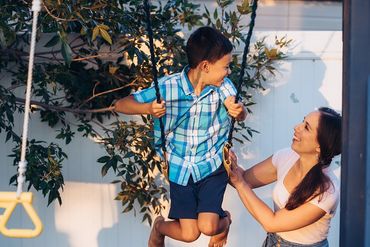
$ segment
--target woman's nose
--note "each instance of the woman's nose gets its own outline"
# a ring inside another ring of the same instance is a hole
[[[298,131],[297,132],[300,130],[300,126],[302,126],[302,124],[297,124],[296,126],[295,124],[294,131]]]

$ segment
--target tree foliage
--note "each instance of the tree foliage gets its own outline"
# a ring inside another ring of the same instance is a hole
[[[39,113],[40,121],[46,122],[49,126],[57,131],[56,137],[67,145],[76,137],[91,137],[105,147],[106,154],[97,160],[103,177],[110,171],[116,175],[120,191],[115,199],[122,202],[123,212],[140,209],[144,220],[151,222],[151,215],[160,213],[167,198],[166,182],[161,173],[160,161],[153,148],[153,125],[151,116],[142,116],[142,121],[123,121],[110,108],[115,101],[141,88],[147,87],[152,82],[151,67],[148,52],[148,41],[142,1],[134,0],[98,1],[76,0],[63,1],[55,0],[45,0],[39,17],[38,28],[38,45],[35,56],[34,78],[32,89],[32,110]],[[190,30],[201,25],[210,25],[218,28],[237,45],[242,43],[246,32],[249,15],[251,10],[246,0],[234,9],[234,0],[217,0],[218,7],[213,11],[185,0],[169,0],[165,1],[153,1],[151,10],[158,70],[160,76],[180,71],[186,63],[184,49],[185,41],[182,30]],[[0,75],[9,75],[10,83],[1,81],[0,90],[0,130],[6,137],[6,143],[12,141],[13,151],[9,156],[14,158],[14,166],[19,162],[20,133],[14,131],[14,115],[24,111],[24,96],[32,15],[30,11],[31,1],[4,0],[0,2],[1,13],[0,22]],[[28,141],[27,155],[28,165],[27,175],[28,189],[33,187],[48,197],[48,205],[56,199],[62,204],[61,195],[64,183],[62,169],[63,160],[67,158],[60,144],[50,143],[32,139]],[[263,83],[267,78],[275,73],[275,62],[285,57],[283,50],[290,43],[286,38],[276,39],[275,44],[268,45],[262,40],[255,43],[248,56],[248,65],[244,79],[242,97],[247,109],[254,104],[250,90],[263,88]],[[235,130],[242,131],[242,136],[249,141],[255,131],[242,123]],[[231,78],[236,83],[240,66],[237,53],[234,57]],[[11,185],[16,183],[16,174],[10,180]]]

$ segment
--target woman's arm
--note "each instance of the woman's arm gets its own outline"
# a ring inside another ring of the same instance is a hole
[[[252,188],[257,188],[271,183],[276,181],[277,177],[277,171],[275,166],[273,165],[272,160],[272,156],[270,156],[270,157],[264,160],[250,168],[244,171],[244,170],[236,165],[238,167],[238,171],[242,173],[242,177],[247,184]],[[231,149],[228,154],[231,161],[231,162],[237,164],[237,157]]]
[[[277,178],[277,171],[275,167],[272,163],[272,156],[268,158],[248,169],[243,172],[243,177],[245,182],[252,188],[256,188],[275,182]],[[235,155],[230,153],[230,156]]]
[[[306,226],[311,224],[315,222],[325,215],[326,212],[322,209],[308,202],[302,205],[297,208],[292,210],[282,209],[274,213],[261,199],[260,200],[248,185],[243,181],[239,183],[234,184],[243,203],[247,209],[252,215],[263,227],[267,232],[279,232],[295,230]],[[233,176],[233,172],[231,172],[231,176]]]
[[[310,203],[306,203],[293,210],[282,209],[276,212],[273,211],[253,192],[252,187],[257,187],[276,180],[276,168],[272,165],[272,156],[249,169],[250,170],[245,171],[237,165],[235,153],[229,153],[232,164],[230,174],[230,181],[236,189],[244,205],[251,214],[263,227],[268,232],[278,232],[295,230],[313,223],[325,215],[325,211],[318,207]]]

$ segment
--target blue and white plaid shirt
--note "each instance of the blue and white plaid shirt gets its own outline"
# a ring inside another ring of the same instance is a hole
[[[191,175],[195,183],[204,178],[216,170],[222,163],[222,149],[228,135],[230,126],[230,118],[224,105],[224,100],[228,97],[236,94],[236,89],[230,80],[226,77],[220,87],[212,86],[205,87],[199,96],[195,95],[193,87],[190,82],[187,75],[189,68],[185,67],[182,72],[161,78],[158,82],[161,96],[164,100],[166,105],[166,113],[163,120],[166,138],[167,154],[169,166],[169,180],[180,185],[187,185],[189,179]],[[150,86],[152,87],[133,93],[135,100],[141,103],[147,103],[156,100],[156,95],[154,85]],[[154,131],[156,148],[161,154],[160,143],[160,134],[159,119],[154,119]]]

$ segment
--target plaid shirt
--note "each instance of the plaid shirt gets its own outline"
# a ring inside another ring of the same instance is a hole
[[[222,150],[228,134],[230,126],[230,118],[223,103],[226,98],[232,95],[236,95],[236,89],[230,80],[226,77],[220,87],[212,86],[205,87],[199,96],[195,95],[193,87],[190,82],[187,75],[189,68],[185,67],[182,72],[161,78],[158,82],[161,96],[166,103],[166,113],[163,118],[166,139],[167,153],[169,165],[169,180],[180,185],[187,185],[190,174],[195,182],[199,181],[214,172],[222,163]],[[141,103],[147,103],[156,100],[155,89],[153,85],[148,88],[133,94],[135,100]],[[154,131],[156,148],[163,156],[160,146],[160,133],[159,120],[154,118]]]

